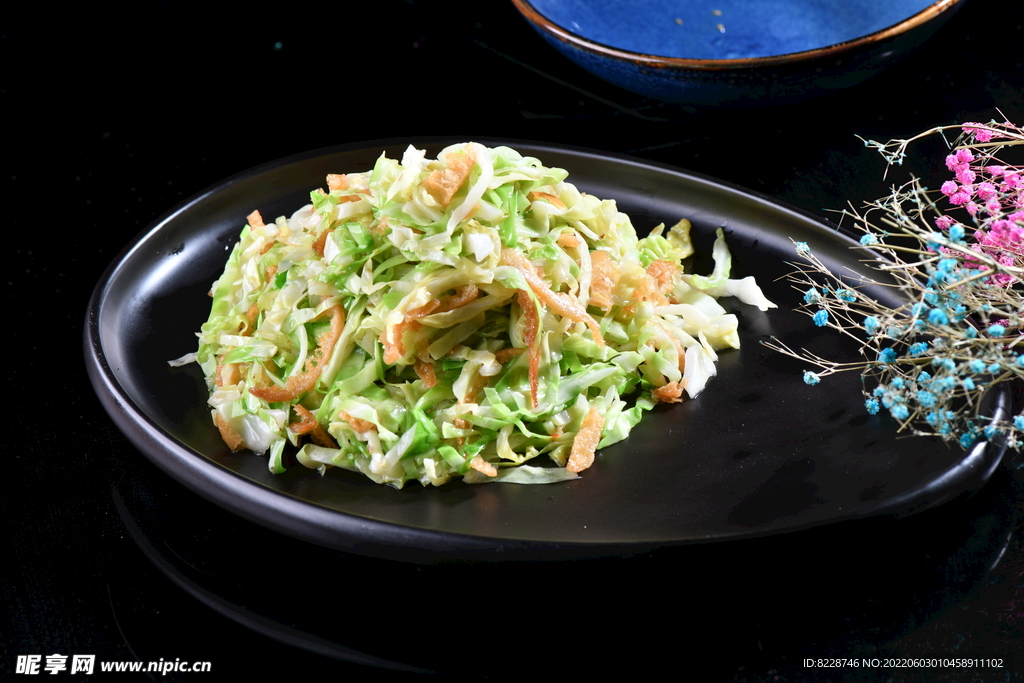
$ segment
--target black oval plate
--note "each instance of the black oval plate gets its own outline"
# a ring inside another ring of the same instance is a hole
[[[599,452],[596,462],[579,480],[543,486],[448,484],[436,490],[413,483],[398,491],[336,468],[324,477],[299,465],[280,477],[268,473],[266,459],[247,452],[230,454],[211,422],[199,367],[170,368],[166,362],[196,348],[195,334],[209,313],[208,289],[220,273],[248,213],[257,208],[268,219],[289,214],[308,201],[308,191],[323,185],[325,174],[368,170],[382,151],[399,158],[406,145],[384,142],[325,149],[274,162],[231,178],[182,204],[147,230],[116,259],[96,287],[87,312],[85,355],[93,386],[114,421],[140,451],[177,480],[221,506],[274,529],[327,546],[380,557],[420,562],[452,558],[503,559],[561,559],[626,554],[666,545],[758,536],[884,513],[906,514],[937,504],[984,483],[1001,458],[1004,446],[981,443],[968,453],[933,440],[899,438],[891,418],[865,414],[859,376],[852,372],[829,377],[814,388],[803,383],[800,363],[770,351],[758,342],[772,336],[836,359],[855,358],[856,348],[791,310],[800,295],[781,279],[796,260],[791,239],[806,242],[833,271],[863,272],[854,241],[807,214],[751,192],[690,173],[631,158],[556,146],[482,141],[486,145],[508,144],[550,166],[565,168],[581,191],[616,200],[641,234],[658,223],[672,224],[684,216],[692,221],[698,253],[693,271],[708,274],[715,228],[724,226],[734,258],[733,277],[753,276],[779,308],[765,313],[728,298],[721,303],[739,316],[742,350],[721,352],[717,375],[697,399],[648,413],[627,440]],[[447,143],[420,141],[432,156]]]

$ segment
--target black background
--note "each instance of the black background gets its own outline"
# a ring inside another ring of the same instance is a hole
[[[882,160],[856,138],[905,137],[935,125],[1005,117],[1024,124],[1023,5],[1015,0],[971,0],[928,44],[891,70],[860,86],[807,103],[742,111],[711,111],[666,105],[608,86],[559,57],[505,2],[478,3],[472,10],[423,1],[378,0],[358,6],[285,4],[266,11],[247,5],[140,1],[124,12],[84,5],[62,10],[44,7],[3,20],[1,101],[5,119],[2,186],[6,211],[6,353],[9,437],[3,448],[3,534],[0,676],[12,678],[18,654],[95,654],[98,660],[207,660],[213,673],[167,676],[167,680],[223,680],[236,675],[307,681],[327,675],[407,676],[354,663],[354,651],[432,671],[499,678],[512,670],[583,674],[622,667],[654,672],[664,663],[707,680],[1011,680],[1024,667],[1024,547],[1020,535],[1024,487],[1020,460],[1003,465],[979,494],[913,517],[850,523],[761,541],[659,551],[641,557],[561,564],[406,566],[328,552],[279,536],[216,509],[158,472],[117,431],[99,405],[85,375],[80,340],[88,296],[104,269],[132,238],[171,207],[223,178],[280,157],[344,142],[432,137],[538,140],[627,154],[692,170],[747,187],[818,215],[885,194]],[[804,657],[998,657],[1017,667],[1011,672],[804,668]],[[942,148],[925,144],[919,174],[941,171]]]

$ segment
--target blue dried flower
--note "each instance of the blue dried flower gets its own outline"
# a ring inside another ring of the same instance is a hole
[[[882,363],[891,363],[895,361],[897,356],[896,351],[891,347],[887,347],[879,352],[878,360]]]
[[[917,380],[919,383],[923,383],[931,379],[931,375],[927,371],[923,371],[918,374]]]
[[[805,371],[803,377],[804,382],[809,385],[817,385],[820,381],[820,377],[815,373],[809,371]]]
[[[934,394],[928,391],[919,391],[917,394],[918,403],[924,407],[933,407],[936,402],[936,398]]]
[[[965,234],[964,228],[960,225],[954,225],[949,228],[948,233],[950,239],[954,242],[959,242],[964,240]]]
[[[968,339],[974,339],[977,335],[977,330],[973,327],[967,327],[964,332],[964,336]]]
[[[906,420],[909,416],[909,411],[905,404],[900,403],[893,406],[890,411],[892,415],[895,419],[902,420]]]
[[[828,321],[828,312],[823,309],[816,312],[812,317],[814,324],[819,327],[827,325]]]
[[[804,299],[805,303],[809,304],[813,304],[818,302],[822,299],[819,293],[816,289],[812,287],[806,291],[804,295]]]
[[[874,415],[878,413],[880,408],[879,403],[877,399],[872,398],[865,401],[865,409],[869,414]]]
[[[1018,415],[1014,417],[1013,425],[1014,423],[1014,428],[1020,430],[1024,430],[1024,415]]]
[[[993,337],[1001,337],[1005,335],[1006,329],[1003,325],[997,324],[993,324],[987,329],[987,333]]]
[[[940,260],[937,266],[937,270],[942,273],[946,274],[952,272],[957,265],[957,260],[948,258]]]
[[[962,434],[959,440],[960,445],[965,449],[970,447],[975,443],[976,437],[973,432],[969,432]]]
[[[972,391],[976,388],[976,384],[972,378],[965,378],[961,383],[964,389],[968,391]]]
[[[836,297],[845,302],[856,302],[856,297],[853,292],[849,290],[844,288],[836,291]]]
[[[872,316],[868,316],[864,318],[863,325],[864,328],[869,335],[873,335],[877,332],[880,327],[880,322],[876,317]],[[1024,356],[1020,357],[1024,359]]]
[[[970,369],[975,373],[981,373],[985,372],[986,366],[984,362],[978,359],[973,359],[969,364]]]
[[[860,239],[860,244],[867,246],[874,245],[878,243],[878,239],[874,234],[870,233],[865,233]]]
[[[929,323],[936,325],[947,325],[949,321],[946,312],[939,308],[934,308],[929,311],[928,319]]]
[[[805,256],[810,253],[810,249],[807,243],[801,241],[795,243],[796,252],[798,255]]]
[[[1001,366],[997,363],[993,363],[988,366],[987,371],[991,374],[995,374],[1001,371]]]
[[[928,345],[923,342],[918,342],[909,346],[909,352],[911,356],[918,356],[922,355],[928,351]]]

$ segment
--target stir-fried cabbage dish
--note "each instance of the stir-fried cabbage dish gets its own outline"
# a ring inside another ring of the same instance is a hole
[[[574,478],[593,464],[597,450],[624,439],[650,407],[696,396],[716,372],[717,350],[739,347],[736,316],[725,311],[715,297],[735,296],[764,310],[772,306],[752,279],[730,280],[731,257],[720,229],[713,248],[714,272],[707,277],[684,273],[681,261],[693,252],[686,219],[667,229],[658,225],[642,240],[614,202],[583,193],[566,180],[567,172],[507,148],[468,143],[449,146],[434,161],[410,145],[400,160],[380,156],[371,171],[326,176],[327,188],[312,191],[310,204],[268,223],[254,210],[213,289],[211,314],[201,329],[199,350],[172,363],[198,362],[208,382],[213,421],[229,448],[267,454],[271,472],[282,473],[290,461],[322,471],[338,466],[399,488],[412,479],[435,487],[460,476],[469,482],[550,483]]]

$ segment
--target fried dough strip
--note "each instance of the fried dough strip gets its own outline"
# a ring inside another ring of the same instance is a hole
[[[406,321],[420,318],[433,313],[440,304],[440,300],[435,298],[423,305],[414,309],[407,311],[405,318]]]
[[[561,232],[556,241],[558,245],[564,248],[578,248],[582,242],[574,235],[567,232]]]
[[[392,334],[395,341],[393,343],[388,340],[388,330],[383,331],[379,338],[384,348],[384,355],[383,359],[385,363],[392,364],[396,363],[404,357],[406,352],[403,337],[406,331],[412,331],[414,332],[422,327],[422,323],[415,319],[409,319],[407,318],[392,327]]]
[[[255,321],[259,314],[259,304],[254,302],[249,308],[245,314],[248,324],[246,330],[250,329],[255,325]],[[244,329],[241,335],[246,335],[246,331]]]
[[[552,291],[537,274],[529,260],[524,255],[512,248],[503,248],[501,254],[501,263],[515,268],[520,271],[533,291],[541,302],[563,317],[569,318],[575,322],[585,323],[591,330],[595,341],[602,346],[606,345],[597,323],[576,300],[567,295]]]
[[[686,379],[682,379],[678,381],[668,383],[661,387],[657,388],[652,391],[652,396],[657,402],[670,403],[678,403],[684,400],[683,394],[686,384]]]
[[[326,177],[326,181],[330,190],[343,190],[348,188],[349,184],[349,179],[347,175],[343,174],[328,174]]]
[[[435,371],[433,363],[419,358],[417,358],[414,365],[414,370],[427,388],[433,388],[437,383]]]
[[[339,448],[336,442],[319,423],[313,413],[300,404],[296,404],[294,407],[296,413],[303,419],[287,426],[294,433],[298,435],[309,434],[313,442],[317,445],[329,448]]]
[[[432,171],[420,185],[442,206],[446,206],[450,203],[452,198],[468,177],[475,162],[475,154],[468,149],[461,153],[451,152],[445,156],[446,167]]]
[[[387,217],[382,215],[378,220],[370,224],[368,229],[372,233],[379,236],[387,233],[390,227]]]
[[[488,462],[478,455],[475,455],[470,462],[470,467],[489,477],[495,477],[498,473],[497,468],[492,464]]]
[[[535,305],[525,290],[518,290],[517,299],[522,309],[525,322],[524,338],[529,354],[529,378],[531,389],[531,404],[535,409],[538,405],[539,383],[539,370],[540,350],[536,344],[539,327],[539,319]]]
[[[678,263],[674,263],[666,260],[655,260],[649,264],[646,270],[647,275],[654,279],[658,284],[658,291],[665,296],[673,287],[673,278],[680,267]]]
[[[241,449],[244,444],[244,439],[227,421],[218,411],[214,411],[214,421],[223,440],[229,447],[232,452],[236,452]]]
[[[421,318],[431,314],[447,312],[468,304],[479,296],[479,290],[475,285],[470,283],[457,288],[454,294],[432,299],[424,305],[408,311],[405,316],[406,320]]]
[[[658,280],[646,272],[641,278],[640,284],[635,290],[633,296],[636,301],[648,301],[657,306],[667,305],[669,303],[667,298],[662,291],[662,287]]]
[[[312,245],[313,250],[322,258],[323,258],[327,239],[329,235],[333,230],[333,228],[329,228],[324,230],[315,240]]]
[[[241,377],[238,363],[218,363],[215,372],[215,386],[221,387],[234,385],[239,382]]]
[[[377,429],[376,425],[369,421],[354,417],[345,411],[339,411],[338,417],[350,425],[354,431],[360,434],[371,430],[376,431]]]
[[[331,328],[319,338],[317,351],[307,359],[304,371],[293,375],[288,378],[286,386],[255,387],[250,389],[251,394],[270,403],[290,401],[297,398],[314,387],[341,334],[344,324],[345,317],[344,310],[341,305],[336,305],[327,311],[331,316]]]
[[[478,374],[475,379],[474,383],[468,388],[464,400],[460,403],[475,403],[478,395],[487,385],[490,379],[491,378]]]
[[[604,424],[604,418],[596,407],[591,407],[573,441],[571,452],[566,467],[570,471],[578,473],[590,467],[594,462],[596,450],[600,440]]]
[[[567,208],[563,201],[557,196],[550,193],[538,191],[532,191],[528,193],[528,197],[531,202],[541,200],[545,201],[562,210]]]
[[[312,431],[318,424],[314,414],[300,404],[295,404],[294,408],[297,414],[300,416],[301,420],[295,422],[288,425],[288,429],[294,433],[300,435],[306,434]]]
[[[617,265],[609,253],[603,250],[596,250],[590,253],[591,267],[590,304],[605,311],[610,310],[613,304],[612,291],[617,283],[620,273]]]
[[[510,347],[499,350],[495,354],[496,362],[503,365],[513,358],[516,357],[527,350],[523,348]]]
[[[455,294],[447,295],[439,300],[439,305],[431,312],[436,313],[444,313],[461,307],[475,300],[479,295],[479,290],[474,284],[470,283],[456,288]]]
[[[392,336],[394,342],[389,341],[387,331],[382,332],[380,339],[385,351],[384,361],[389,364],[394,364],[403,358],[407,352],[402,336],[408,331],[415,331],[421,328],[422,324],[417,319],[435,313],[443,313],[465,305],[474,300],[479,294],[479,290],[474,284],[467,284],[457,288],[455,293],[439,299],[435,298],[420,306],[407,312],[403,321],[392,327]]]

